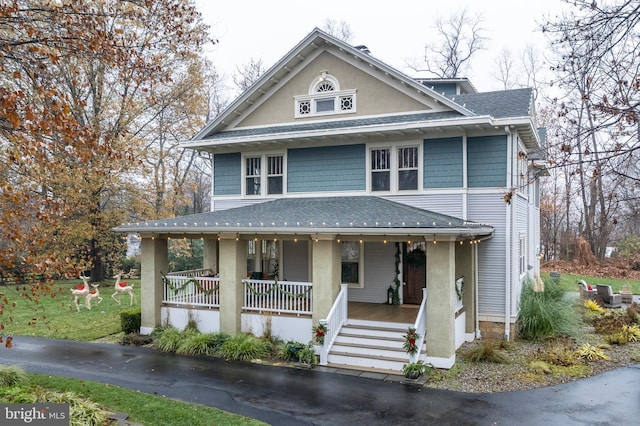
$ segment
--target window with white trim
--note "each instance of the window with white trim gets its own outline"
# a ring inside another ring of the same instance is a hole
[[[370,192],[387,192],[416,191],[419,189],[421,160],[419,147],[414,145],[405,145],[388,148],[373,148],[369,150]]]
[[[267,156],[267,163],[268,167],[267,174],[267,194],[283,194],[283,156],[279,155],[277,156]]]
[[[418,147],[400,147],[398,150],[398,190],[418,190]]]
[[[300,118],[312,116],[332,114],[342,114],[355,112],[356,98],[356,90],[341,90],[338,80],[333,76],[324,71],[320,75],[313,80],[306,95],[295,96],[295,117]]]
[[[371,151],[371,191],[390,191],[390,175],[391,171],[390,150],[388,149],[375,149]]]
[[[341,241],[341,282],[347,284],[351,287],[363,287],[363,243],[356,241]]]
[[[245,191],[246,195],[261,195],[261,157],[246,157],[245,160],[245,185],[246,183]]]
[[[285,166],[284,155],[280,154],[264,154],[244,157],[244,186],[243,191],[246,196],[254,196],[277,195],[284,193],[285,179]]]

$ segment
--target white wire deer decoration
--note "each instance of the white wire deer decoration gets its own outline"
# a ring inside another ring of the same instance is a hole
[[[85,305],[90,311],[91,307],[91,300],[96,299],[97,299],[97,304],[101,303],[103,299],[100,295],[98,288],[100,286],[97,284],[91,284],[91,286],[95,289],[91,291],[85,296]]]
[[[78,277],[83,281],[83,285],[78,285],[71,289],[71,292],[74,299],[74,303],[78,312],[80,311],[79,303],[78,302],[81,297],[86,297],[90,292],[89,278],[82,275]]]
[[[116,279],[114,286],[115,292],[111,295],[112,299],[116,301],[121,306],[121,299],[123,294],[128,294],[130,297],[130,305],[133,305],[134,302],[136,302],[136,296],[133,291],[133,284],[129,285],[126,281],[120,282],[122,274],[123,276],[123,271],[121,271],[112,278]]]

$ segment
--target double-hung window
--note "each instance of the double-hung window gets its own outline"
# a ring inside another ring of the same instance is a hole
[[[376,149],[371,151],[371,191],[389,191],[390,189],[391,162],[389,149]]]
[[[283,194],[283,157],[280,155],[277,156],[267,156],[267,163],[268,167],[267,174],[267,180],[268,184],[267,193],[270,194]]]
[[[391,148],[378,148],[370,150],[370,190],[373,192],[415,191],[419,189],[420,171],[420,152],[418,146],[400,146]]]
[[[284,188],[284,156],[280,154],[269,154],[263,155],[248,156],[244,158],[244,176],[245,186],[244,193],[248,196],[259,196],[283,194]]]
[[[398,150],[398,190],[418,190],[418,147],[400,147]]]
[[[261,195],[261,157],[247,157],[245,160],[245,174],[246,190],[245,188],[246,195]]]

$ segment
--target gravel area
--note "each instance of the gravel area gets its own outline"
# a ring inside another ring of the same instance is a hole
[[[521,390],[543,387],[564,383],[595,375],[613,369],[640,362],[640,342],[631,342],[625,345],[612,345],[604,351],[612,359],[587,362],[580,360],[573,366],[552,366],[552,372],[547,374],[540,372],[536,373],[529,366],[530,362],[539,359],[540,352],[545,350],[545,342],[537,342],[521,341],[515,340],[505,351],[509,359],[509,363],[473,362],[466,359],[465,355],[482,343],[478,341],[463,344],[458,351],[454,368],[450,370],[437,370],[425,384],[426,387],[451,390],[472,393],[490,393]],[[603,338],[591,332],[585,334],[576,340],[577,345],[587,342],[593,345],[604,344]]]

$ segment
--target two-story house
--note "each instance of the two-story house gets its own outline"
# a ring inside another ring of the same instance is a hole
[[[402,347],[407,327],[415,327],[421,337],[418,357],[446,369],[455,363],[455,349],[487,331],[508,338],[513,334],[521,285],[539,269],[539,208],[537,172],[542,133],[537,129],[531,89],[478,93],[467,79],[414,79],[385,64],[363,48],[352,47],[316,28],[184,146],[210,156],[212,171],[212,207],[207,213],[119,226],[116,231],[138,233],[142,239],[142,333],[148,333],[161,323],[181,326],[194,319],[201,331],[250,332],[261,335],[268,326],[273,335],[306,343],[312,339],[312,326],[322,323],[328,328],[324,344],[317,349],[322,363],[399,371],[408,358]],[[167,241],[171,238],[203,239],[206,276],[196,271],[167,274]]]

